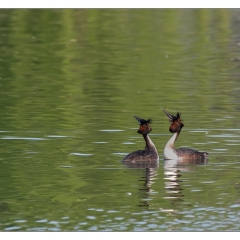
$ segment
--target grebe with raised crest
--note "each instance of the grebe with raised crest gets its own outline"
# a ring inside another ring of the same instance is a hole
[[[122,161],[124,163],[130,163],[135,164],[133,163],[148,162],[155,161],[159,160],[159,158],[157,150],[154,144],[148,135],[152,130],[151,126],[150,128],[150,123],[153,121],[150,119],[146,120],[139,118],[136,116],[134,116],[137,120],[139,122],[140,126],[137,132],[140,134],[142,134],[144,139],[146,143],[145,149],[143,150],[138,150],[128,154]]]
[[[180,117],[180,113],[177,113],[176,116],[170,114],[163,109],[164,113],[166,114],[168,118],[171,123],[169,130],[169,131],[174,134],[172,136],[167,143],[164,149],[164,159],[176,159],[184,161],[194,162],[197,163],[203,161],[201,162],[206,162],[208,156],[208,152],[200,152],[193,149],[187,148],[181,148],[175,149],[174,145],[180,133],[182,128],[184,125]]]

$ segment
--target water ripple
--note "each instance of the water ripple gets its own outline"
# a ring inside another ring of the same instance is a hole
[[[23,137],[9,136],[5,136],[0,139],[11,140],[31,140],[35,141],[42,140],[49,140],[45,138],[37,138],[27,137]]]
[[[45,223],[49,221],[46,219],[39,219],[41,220],[37,220],[34,222],[41,223]]]
[[[132,144],[136,144],[132,142],[124,142],[121,144],[130,144],[128,145]]]
[[[12,226],[10,227],[4,228],[5,231],[12,231],[21,229],[21,227],[19,226]]]
[[[239,135],[231,134],[220,134],[216,135],[207,135],[208,137],[223,138],[239,138],[240,136]]]
[[[117,155],[124,156],[128,154],[129,153],[124,153],[118,152],[120,153],[113,153],[111,154]]]
[[[26,220],[15,220],[14,222],[19,223],[23,223],[28,221]]]
[[[105,130],[100,130],[98,131],[107,132],[121,132],[126,130],[111,129],[103,129]]]
[[[47,135],[47,137],[52,138],[66,138],[71,137],[73,136],[69,136],[55,135]]]
[[[81,156],[91,156],[95,154],[93,154],[79,153],[70,153],[70,155]]]

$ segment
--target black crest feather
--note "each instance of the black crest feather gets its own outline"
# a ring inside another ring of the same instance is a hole
[[[136,118],[140,125],[148,124],[152,123],[152,120],[150,119],[147,120],[139,118],[140,117],[134,116]]]
[[[180,120],[181,114],[178,112],[176,115],[176,116],[169,114],[164,108],[163,110],[164,112],[167,116],[170,122],[173,122],[178,120],[179,118]]]

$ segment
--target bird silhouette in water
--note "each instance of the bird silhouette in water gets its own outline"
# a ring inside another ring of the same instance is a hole
[[[157,150],[154,144],[150,138],[148,134],[152,131],[152,127],[151,129],[150,124],[152,121],[151,119],[145,120],[140,118],[136,116],[134,116],[138,122],[139,122],[140,126],[137,132],[142,135],[146,143],[145,149],[143,150],[138,150],[131,153],[126,156],[122,161],[124,163],[132,163],[130,164],[145,162],[149,162],[159,160],[159,158]]]
[[[169,131],[174,134],[172,136],[167,143],[164,149],[164,158],[167,159],[176,159],[181,160],[182,164],[184,162],[198,163],[199,162],[206,162],[208,157],[208,153],[206,152],[200,152],[193,149],[187,148],[175,148],[174,145],[184,125],[181,119],[180,113],[177,113],[176,116],[170,114],[165,110],[163,109],[164,113],[166,114],[168,118],[171,123],[169,130]]]

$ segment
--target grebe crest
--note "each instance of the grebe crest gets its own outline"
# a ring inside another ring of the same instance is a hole
[[[152,120],[150,119],[146,120],[139,118],[136,116],[134,116],[137,120],[138,121],[140,126],[137,132],[140,134],[145,135],[151,132],[152,130],[151,126],[150,128],[150,123],[152,123]]]
[[[142,134],[144,139],[146,143],[145,149],[143,150],[138,150],[131,153],[126,156],[122,161],[124,163],[131,163],[133,164],[141,162],[149,162],[158,160],[159,158],[156,147],[155,146],[148,135],[152,130],[151,126],[150,128],[150,124],[152,121],[151,119],[145,120],[146,119],[142,119],[136,116],[134,116],[139,123],[139,128],[137,132],[140,134]]]
[[[193,149],[185,148],[181,148],[175,149],[174,144],[176,141],[181,131],[182,127],[184,127],[184,125],[181,118],[181,114],[178,112],[175,116],[170,114],[165,110],[163,109],[164,113],[166,114],[168,118],[171,123],[169,130],[169,131],[174,134],[172,136],[167,143],[164,149],[164,158],[167,159],[177,159],[182,161],[182,163],[205,163],[207,159],[209,153],[205,152],[200,152]]]
[[[169,131],[172,133],[179,132],[179,134],[181,130],[184,125],[182,122],[181,115],[179,112],[175,115],[177,116],[172,115],[168,113],[163,109],[163,110],[168,117],[169,121],[172,122],[172,123],[169,128]]]

